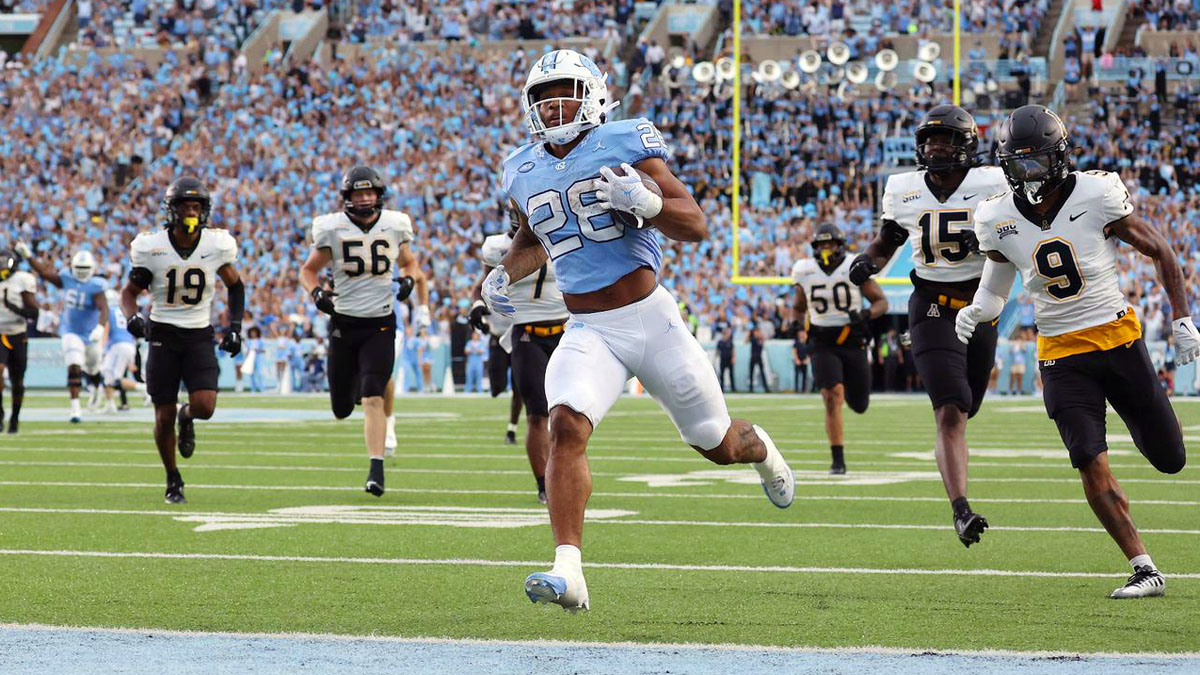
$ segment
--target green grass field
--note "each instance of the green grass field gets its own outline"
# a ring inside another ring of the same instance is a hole
[[[594,483],[583,555],[593,610],[582,616],[528,603],[521,589],[526,574],[548,567],[554,544],[521,448],[502,444],[507,399],[411,397],[398,401],[400,448],[388,465],[387,494],[379,500],[361,491],[367,463],[358,419],[334,423],[322,397],[221,396],[217,420],[197,424],[197,454],[181,463],[189,504],[173,508],[162,503],[163,479],[145,409],[104,419],[92,414],[81,427],[33,418],[66,410],[63,394],[40,391],[29,398],[20,436],[0,436],[0,615],[8,623],[217,631],[302,632],[476,638],[569,640],[1100,652],[1200,652],[1197,609],[1200,598],[1200,472],[1191,466],[1175,477],[1159,474],[1136,452],[1118,418],[1109,417],[1113,462],[1155,561],[1168,575],[1167,598],[1117,603],[1105,595],[1128,575],[1128,564],[1092,516],[1054,428],[1037,400],[991,397],[970,427],[972,504],[993,523],[982,543],[967,550],[957,540],[932,454],[933,420],[924,397],[879,397],[865,417],[847,416],[847,477],[829,477],[819,398],[811,397],[733,397],[731,411],[765,426],[798,473],[797,502],[788,510],[774,509],[763,496],[752,469],[716,467],[682,444],[666,416],[651,399],[622,399],[594,436],[590,454]],[[1190,442],[1200,435],[1200,405],[1185,399],[1175,404]]]

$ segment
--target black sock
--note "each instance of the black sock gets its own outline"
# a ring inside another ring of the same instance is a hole
[[[843,445],[831,445],[831,452],[834,465],[844,465],[844,460],[843,453],[844,447]]]
[[[541,477],[536,477],[537,484],[539,493],[545,492],[545,476]]]
[[[384,468],[384,459],[380,458],[371,458],[370,460],[369,479],[379,484],[383,484]]]
[[[18,402],[14,402],[12,405],[10,420],[10,424],[14,421],[18,421],[22,403]]]
[[[126,392],[123,387],[118,387],[118,389],[120,400],[122,406],[127,406],[128,402]]]
[[[955,516],[959,516],[971,511],[967,498],[965,496],[956,499],[952,501],[952,506]]]
[[[180,472],[177,470],[167,470],[167,480],[168,484],[175,483],[182,484],[182,480]]]

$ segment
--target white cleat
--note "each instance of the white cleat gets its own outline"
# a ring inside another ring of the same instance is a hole
[[[1157,569],[1147,566],[1138,566],[1123,586],[1114,590],[1109,597],[1113,599],[1122,599],[1156,597],[1162,597],[1165,593],[1165,578]]]
[[[531,602],[545,604],[554,603],[573,613],[590,609],[588,592],[582,573],[575,575],[565,575],[553,570],[547,572],[532,573],[525,579],[525,591]]]
[[[770,502],[779,508],[788,508],[794,501],[795,478],[793,473],[769,436],[761,427],[754,425],[754,429],[767,448],[768,457],[756,466],[774,467],[769,476],[763,476],[760,469],[763,490]]]

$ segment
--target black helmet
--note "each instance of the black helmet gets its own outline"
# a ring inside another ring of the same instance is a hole
[[[1026,105],[1014,111],[1001,125],[998,137],[997,159],[1011,188],[1032,204],[1039,203],[1062,185],[1070,174],[1071,166],[1069,158],[1070,144],[1065,125],[1055,113],[1041,105]]]
[[[916,132],[916,160],[919,168],[932,171],[942,171],[958,169],[968,169],[976,165],[979,141],[978,127],[973,116],[961,107],[946,104],[937,106],[928,112]],[[926,152],[926,147],[931,136],[944,131],[952,132],[952,144],[955,150],[951,157],[930,157]]]
[[[194,232],[196,228],[206,227],[211,211],[211,198],[204,184],[194,176],[182,176],[170,184],[161,202],[161,208],[165,215],[166,221],[165,226],[169,229],[179,226],[184,226],[177,209],[178,202],[195,201],[200,203],[201,211],[198,223],[187,227],[187,232]]]
[[[343,202],[343,209],[347,216],[360,219],[368,219],[379,213],[383,207],[383,202],[387,192],[387,188],[379,174],[371,167],[364,165],[356,165],[344,174],[342,178],[340,192]],[[362,189],[374,189],[378,196],[375,204],[371,207],[363,209],[354,207],[351,198],[353,192]]]
[[[836,269],[845,259],[846,251],[845,238],[840,228],[830,222],[818,226],[812,241],[813,252],[820,266],[825,269]],[[819,250],[820,245],[831,241],[836,246],[827,254]]]
[[[6,280],[17,270],[17,257],[11,250],[3,249],[0,252],[0,281]]]

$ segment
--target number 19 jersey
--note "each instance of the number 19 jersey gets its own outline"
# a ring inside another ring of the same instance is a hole
[[[346,214],[341,212],[318,216],[313,221],[311,232],[312,246],[319,248],[328,248],[332,255],[334,290],[334,306],[337,313],[360,318],[377,318],[394,313],[393,265],[401,246],[415,238],[411,219],[407,214],[393,210],[383,210],[378,219],[369,229],[364,230],[350,220]]]
[[[926,183],[924,170],[894,174],[888,177],[881,202],[881,220],[897,222],[908,231],[915,274],[922,279],[934,282],[954,282],[978,279],[982,272],[984,257],[970,253],[962,237],[962,233],[973,229],[975,208],[985,199],[1009,189],[1002,170],[997,167],[985,166],[970,169],[960,185],[944,202],[938,200]]]
[[[211,326],[212,299],[217,278],[217,270],[227,263],[233,263],[237,256],[236,240],[226,230],[202,228],[195,248],[185,256],[173,246],[167,229],[141,233],[131,242],[131,267],[148,269],[152,275],[149,289],[153,302],[151,312],[151,321],[188,329],[205,328]]]

